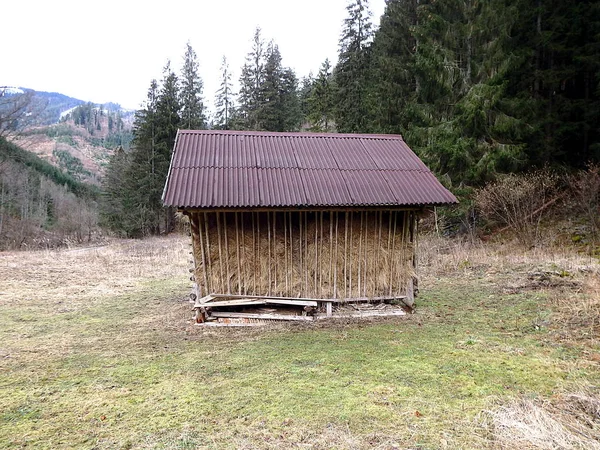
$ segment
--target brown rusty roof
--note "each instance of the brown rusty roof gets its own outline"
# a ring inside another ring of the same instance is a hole
[[[442,186],[433,174],[398,135],[372,135],[262,132],[205,130],[179,130],[163,196],[164,205],[186,208],[324,207],[437,205],[455,203],[457,198]]]

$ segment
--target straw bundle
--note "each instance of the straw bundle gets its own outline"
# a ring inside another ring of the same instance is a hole
[[[194,253],[196,264],[195,275],[201,294],[220,293],[328,298],[378,297],[404,294],[409,281],[414,275],[413,264],[413,246],[410,229],[413,218],[409,212],[327,212],[199,213],[192,216]]]

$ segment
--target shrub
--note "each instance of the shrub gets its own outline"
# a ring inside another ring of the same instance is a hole
[[[525,245],[534,245],[539,240],[539,224],[544,215],[548,211],[548,207],[558,199],[556,195],[558,183],[558,177],[546,170],[542,170],[533,173],[517,175],[513,174],[503,175],[496,181],[490,183],[475,194],[475,202],[483,218],[497,225],[512,228],[515,232],[518,239]]]

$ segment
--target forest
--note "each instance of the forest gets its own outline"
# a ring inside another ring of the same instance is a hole
[[[177,129],[226,129],[399,134],[449,188],[468,204],[475,190],[508,174],[527,173],[540,169],[564,173],[594,168],[600,159],[600,5],[595,1],[507,0],[387,0],[385,11],[377,24],[370,12],[368,0],[350,0],[341,30],[337,63],[325,60],[315,73],[299,79],[293,68],[284,66],[280,49],[274,40],[265,38],[259,27],[251,38],[248,52],[236,84],[227,57],[223,56],[214,108],[209,109],[204,99],[204,90],[197,52],[187,43],[180,74],[175,72],[167,61],[161,80],[151,80],[144,105],[136,114],[131,146],[117,146],[105,172],[99,204],[101,226],[120,236],[137,237],[168,232],[174,228],[173,212],[162,208],[161,196]],[[93,130],[94,122],[86,119],[84,104],[77,119]]]

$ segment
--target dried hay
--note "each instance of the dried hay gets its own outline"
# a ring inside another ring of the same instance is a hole
[[[201,217],[199,232],[203,239],[194,238],[194,252],[196,264],[195,278],[200,287],[201,295],[209,293],[225,293],[323,298],[376,297],[404,294],[409,280],[415,275],[412,264],[413,248],[408,231],[403,225],[409,221],[401,211],[395,221],[378,213],[349,213],[347,222],[345,213],[335,214],[305,213],[265,214],[240,213],[237,217],[232,213]]]
[[[561,395],[549,401],[536,401],[528,399],[519,399],[509,404],[487,412],[485,427],[491,430],[495,443],[501,448],[540,449],[600,449],[600,397],[597,391],[589,388],[582,388],[578,393]]]

